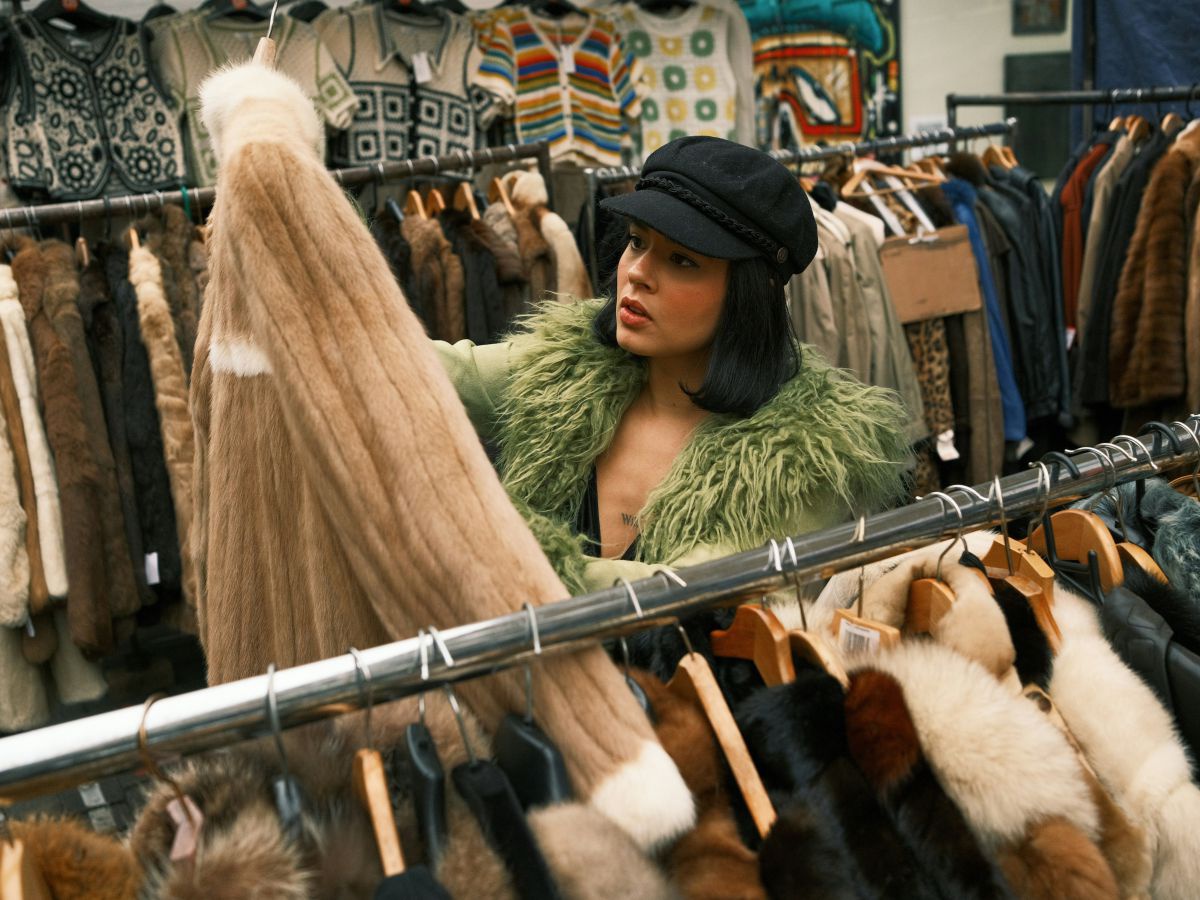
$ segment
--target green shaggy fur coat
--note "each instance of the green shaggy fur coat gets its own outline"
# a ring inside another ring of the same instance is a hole
[[[803,347],[800,372],[752,416],[713,415],[700,424],[662,483],[651,493],[639,515],[638,565],[584,557],[573,527],[595,459],[611,444],[618,424],[644,383],[645,364],[621,350],[598,344],[590,329],[601,302],[545,305],[523,321],[523,330],[512,336],[503,373],[488,389],[495,401],[493,438],[498,445],[502,482],[568,586],[575,592],[609,586],[616,575],[643,577],[652,565],[699,561],[764,545],[770,540],[830,526],[859,512],[881,507],[901,496],[908,449],[904,436],[905,414],[894,392],[863,385]]]

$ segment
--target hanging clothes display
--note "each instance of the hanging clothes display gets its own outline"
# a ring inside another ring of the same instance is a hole
[[[423,12],[407,12],[382,3],[327,10],[312,25],[357,96],[357,108],[349,125],[332,139],[329,156],[333,166],[350,166],[475,150],[481,143],[480,138],[497,112],[496,101],[479,83],[482,57],[470,22],[437,6]]]
[[[82,200],[109,194],[144,193],[176,186],[184,179],[183,146],[167,94],[148,66],[146,32],[134,23],[114,17],[90,29],[63,30],[33,14],[15,15],[0,40],[5,62],[0,79],[8,87],[4,100],[8,163],[14,188],[39,191],[56,200]]]
[[[218,164],[211,145],[212,137],[200,120],[200,87],[207,75],[222,66],[251,58],[258,40],[267,34],[267,21],[246,21],[228,17],[212,18],[204,9],[152,20],[148,25],[154,35],[150,53],[174,104],[186,145],[192,183],[199,186],[213,185]],[[338,131],[349,126],[359,103],[353,89],[313,27],[302,21],[284,16],[278,18],[273,38],[278,47],[277,63],[280,69],[302,85],[327,126]]]
[[[517,139],[523,143],[549,141],[553,159],[587,165],[619,165],[622,149],[630,141],[630,121],[639,117],[641,99],[638,93],[640,70],[637,62],[622,44],[616,25],[611,18],[592,12],[554,20],[519,6],[501,7],[475,19],[484,60],[480,73],[480,84],[500,99],[514,122]]]

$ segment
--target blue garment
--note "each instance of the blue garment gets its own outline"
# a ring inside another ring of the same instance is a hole
[[[972,250],[976,260],[981,290],[984,298],[1004,421],[1004,436],[1006,441],[1020,441],[1026,437],[1026,423],[1025,408],[1015,379],[1011,351],[1006,340],[1006,332],[986,249],[974,211],[976,191],[972,185],[960,178],[953,178],[941,185],[944,194],[951,205],[957,221],[967,227]]]

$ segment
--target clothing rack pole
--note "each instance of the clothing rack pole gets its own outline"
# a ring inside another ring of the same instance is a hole
[[[215,187],[201,188],[102,198],[92,200],[0,209],[0,228],[8,229],[40,227],[122,215],[134,216],[148,213],[169,203],[180,205],[187,201],[199,207],[211,206],[216,194]],[[342,187],[353,187],[365,184],[474,168],[484,165],[534,158],[547,185],[548,197],[551,190],[549,144],[541,142],[534,144],[487,147],[469,153],[465,152],[332,170],[331,174]]]
[[[986,500],[992,484],[979,485],[977,497],[964,490],[949,491],[962,516],[936,497],[866,518],[861,533],[856,522],[792,538],[795,555],[761,548],[679,570],[677,579],[661,575],[538,607],[536,632],[524,611],[441,631],[439,649],[427,666],[428,680],[424,680],[417,637],[360,651],[361,661],[371,674],[370,695],[378,702],[415,694],[455,681],[519,665],[541,652],[551,652],[672,620],[705,607],[746,598],[812,580],[981,527],[1032,514],[1157,472],[1159,465],[1200,464],[1200,413],[1183,423],[1147,426],[1148,439],[1118,436],[1117,452],[1086,448],[1076,460],[1077,475],[1055,461],[1001,480],[1001,503]],[[364,699],[355,658],[346,654],[274,673],[275,715],[268,715],[266,674],[163,699],[146,711],[139,705],[0,739],[0,800],[9,803],[143,765],[146,753],[157,756],[195,753],[271,733],[270,719],[285,729],[360,707]],[[470,564],[468,546],[461,564]],[[145,744],[139,749],[139,728]]]
[[[968,106],[1048,105],[1123,105],[1193,100],[1200,95],[1200,83],[1187,86],[1174,86],[1101,90],[1032,92],[1020,92],[989,94],[963,94],[951,93],[946,95],[947,124],[951,127],[957,126],[957,107]]]

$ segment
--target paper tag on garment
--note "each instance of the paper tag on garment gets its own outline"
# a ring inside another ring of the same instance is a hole
[[[167,804],[167,812],[177,828],[169,857],[174,862],[194,859],[204,820],[203,815],[190,796],[184,795],[182,802],[176,797]]]
[[[1076,329],[1073,327],[1067,327],[1065,335],[1065,346],[1067,351],[1070,351],[1076,337]]]
[[[881,636],[878,631],[857,625],[842,618],[838,623],[838,640],[839,648],[844,654],[872,653],[878,652],[881,640]]]
[[[78,793],[87,807],[96,807],[106,805],[107,801],[99,784],[95,782],[92,782],[79,786]]]
[[[566,48],[561,51],[560,57],[562,73],[567,75],[575,73],[576,69],[574,53],[573,49]]]
[[[941,461],[951,461],[959,459],[960,455],[954,443],[954,429],[949,429],[937,435],[936,446],[938,456]]]
[[[430,82],[433,78],[432,68],[428,52],[421,51],[415,54],[413,58],[413,66],[414,76],[418,84],[424,84]]]
[[[160,583],[158,556],[157,552],[153,552],[145,555],[145,569],[147,584],[152,586]]]

